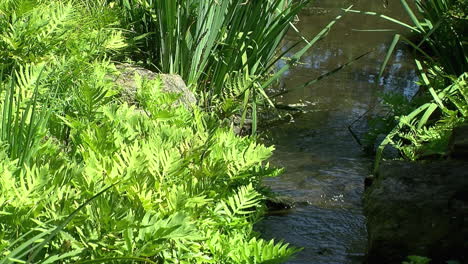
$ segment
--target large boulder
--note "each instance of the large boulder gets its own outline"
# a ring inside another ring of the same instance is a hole
[[[187,106],[195,105],[197,102],[195,95],[188,89],[185,83],[179,75],[169,74],[159,74],[138,66],[124,63],[115,66],[119,72],[116,83],[123,88],[122,95],[125,101],[131,104],[136,104],[137,86],[135,80],[135,73],[145,79],[152,80],[159,78],[163,81],[162,92],[177,93],[181,95],[179,99],[175,102],[175,106],[181,104]]]
[[[448,161],[421,162],[389,161],[383,162],[378,175],[366,189],[364,197],[364,208],[367,219],[368,237],[368,246],[367,263],[392,264],[400,264],[408,255],[415,255],[426,256],[433,259],[433,263],[444,263],[448,260],[458,260],[468,264],[468,162],[457,160],[446,160]]]

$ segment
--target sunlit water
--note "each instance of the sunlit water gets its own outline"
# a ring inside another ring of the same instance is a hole
[[[277,101],[288,104],[307,101],[309,112],[296,118],[291,122],[286,122],[269,129],[267,142],[276,145],[276,151],[271,161],[274,165],[286,168],[285,175],[264,182],[277,193],[291,197],[297,201],[298,206],[286,214],[268,216],[256,226],[264,238],[275,238],[305,249],[287,263],[341,264],[346,263],[360,263],[366,248],[366,230],[361,201],[364,179],[369,173],[372,159],[366,156],[348,131],[347,126],[367,111],[372,111],[379,102],[382,91],[399,91],[410,97],[418,88],[414,83],[417,79],[411,55],[404,45],[399,46],[384,77],[376,82],[376,77],[394,32],[363,32],[368,29],[401,29],[394,25],[374,17],[350,13],[340,20],[324,40],[320,42],[302,59],[303,63],[289,70],[281,83],[282,89],[292,89],[368,51],[373,51],[369,55],[332,76],[327,78],[312,86],[289,93]],[[401,19],[403,13],[398,1],[389,1],[391,5],[385,8],[380,0],[351,1],[337,0],[322,0],[314,3],[301,14],[297,27],[306,38],[310,39],[321,30],[324,26],[341,12],[341,8],[354,4],[354,9],[378,12]],[[359,136],[366,130],[366,118],[354,125],[354,129]],[[297,34],[291,32],[284,44],[286,48],[293,43],[300,40]]]

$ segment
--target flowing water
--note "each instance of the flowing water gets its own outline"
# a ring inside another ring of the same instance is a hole
[[[333,28],[326,38],[320,42],[302,59],[302,63],[288,71],[281,84],[283,89],[292,89],[368,51],[373,52],[337,73],[309,87],[286,94],[278,101],[288,104],[301,102],[309,104],[307,113],[269,129],[267,141],[275,145],[277,149],[271,161],[273,165],[284,167],[286,172],[280,177],[270,179],[265,183],[277,193],[290,197],[297,202],[296,208],[284,214],[275,214],[267,216],[256,227],[263,237],[279,239],[304,249],[287,263],[339,264],[348,263],[360,263],[366,248],[366,231],[361,202],[364,178],[370,173],[372,159],[366,156],[348,131],[347,126],[367,111],[378,105],[382,91],[399,91],[409,96],[418,88],[414,83],[417,79],[410,52],[403,45],[398,48],[384,77],[375,84],[376,76],[395,32],[366,32],[361,30],[376,29],[402,29],[393,24],[374,17],[357,14],[347,14]],[[314,2],[301,13],[297,28],[309,40],[342,11],[352,3],[355,9],[378,12],[401,19],[405,17],[399,1],[390,1],[389,6],[384,7],[385,0],[323,0]],[[295,32],[289,32],[285,44],[286,48],[301,39]],[[353,129],[360,135],[366,130],[366,122],[357,122]]]

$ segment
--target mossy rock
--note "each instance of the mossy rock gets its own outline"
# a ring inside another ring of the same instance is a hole
[[[115,65],[119,73],[115,81],[122,89],[122,96],[125,101],[131,105],[137,104],[136,96],[138,88],[135,79],[135,75],[138,74],[142,78],[149,80],[153,80],[159,78],[162,82],[162,91],[169,93],[176,93],[180,94],[180,98],[175,102],[175,106],[181,104],[188,107],[197,104],[196,98],[193,92],[190,91],[183,80],[179,75],[171,74],[159,74],[144,68],[125,63],[123,64]]]

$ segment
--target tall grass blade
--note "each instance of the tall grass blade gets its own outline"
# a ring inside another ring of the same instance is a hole
[[[289,93],[296,90],[300,90],[305,88],[318,82],[323,79],[332,75],[340,71],[355,62],[363,58],[369,54],[372,53],[372,50],[361,55],[356,57],[340,66],[330,71],[325,73],[314,79],[308,81],[301,85],[294,88],[283,91],[275,94],[269,97],[273,98]]]
[[[400,0],[405,10],[409,16],[411,20],[414,24],[420,31],[420,32],[424,32],[424,28],[422,26],[420,22],[406,1],[407,0]]]
[[[410,25],[394,18],[381,14],[374,12],[368,12],[357,10],[348,10],[348,12],[356,13],[361,14],[367,15],[380,17],[381,18],[392,22],[400,25],[408,29],[413,30],[419,32],[419,30],[417,27],[413,26]]]
[[[388,49],[384,60],[381,66],[377,79],[377,81],[379,81],[383,75],[383,74],[388,63],[396,47],[396,46],[400,40],[401,35],[396,33]]]
[[[271,85],[275,81],[281,77],[286,71],[290,69],[291,66],[298,62],[305,53],[316,43],[320,40],[327,35],[330,30],[336,23],[339,20],[343,17],[343,15],[339,15],[319,32],[311,41],[300,50],[291,57],[290,61],[287,62],[285,66],[284,66],[270,78],[265,82],[261,85],[261,89],[265,89]],[[343,11],[348,12],[353,7],[351,6]]]

